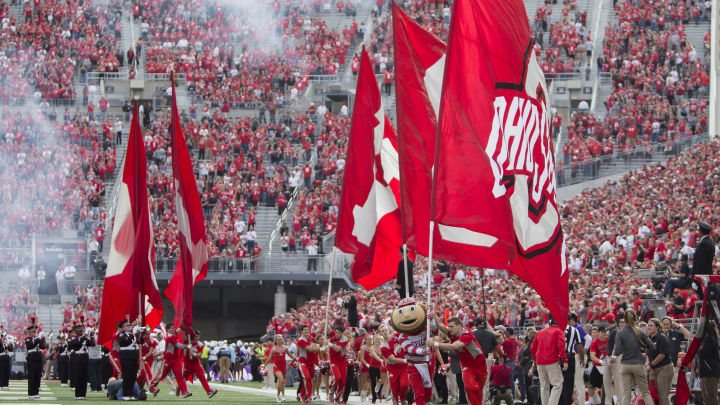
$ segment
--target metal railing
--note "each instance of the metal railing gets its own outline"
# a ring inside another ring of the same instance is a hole
[[[127,67],[121,67],[118,71],[114,72],[103,72],[95,71],[87,72],[85,77],[87,83],[99,83],[101,79],[107,81],[110,80],[129,80],[129,72]]]
[[[676,140],[645,144],[631,149],[615,151],[611,154],[581,161],[566,163],[564,161],[565,156],[556,156],[556,171],[556,179],[557,187],[562,187],[632,170],[637,169],[640,164],[661,161],[677,154],[699,143],[704,142],[709,139],[708,133],[692,136]]]
[[[145,73],[144,79],[150,81],[170,81],[170,73]],[[174,77],[176,81],[180,84],[185,84],[185,73],[175,73]]]
[[[609,72],[600,72],[598,75],[600,82],[601,85],[612,85],[613,83],[612,78],[612,74]]]
[[[340,81],[340,77],[336,74],[332,75],[318,75],[310,74],[312,75],[308,75],[309,80],[313,81],[326,82],[335,82]]]
[[[320,254],[312,256],[301,250],[276,253],[272,256],[265,254],[250,258],[213,257],[208,259],[208,273],[296,273],[307,273],[311,269],[318,273],[330,273],[329,254]],[[156,258],[156,272],[161,273],[173,272],[178,260],[177,256]],[[336,257],[336,267],[340,260]]]
[[[545,76],[547,79],[555,81],[574,80],[581,80],[583,76],[582,72],[578,71],[576,72],[554,73],[546,73]]]

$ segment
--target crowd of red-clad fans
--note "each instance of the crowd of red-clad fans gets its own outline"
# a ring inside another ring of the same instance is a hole
[[[62,311],[62,322],[58,330],[48,330],[49,325],[43,325],[43,320],[38,317],[38,303],[27,286],[20,287],[20,291],[8,294],[0,298],[0,307],[2,314],[0,318],[0,327],[15,337],[16,347],[24,347],[24,336],[23,332],[28,325],[35,322],[45,334],[69,333],[74,323],[81,323],[90,328],[97,326],[97,319],[102,301],[102,287],[95,285],[78,285],[74,292],[75,296],[74,304],[66,304]]]
[[[0,328],[12,334],[17,333],[17,345],[24,348],[24,341],[22,333],[30,322],[31,317],[35,317],[37,313],[38,303],[27,287],[22,287],[19,291],[9,292],[3,296],[0,300]]]
[[[200,119],[189,117],[183,125],[189,148],[193,153],[198,185],[204,213],[211,257],[242,259],[259,255],[262,250],[254,229],[258,207],[277,207],[278,215],[284,211],[295,187],[313,185],[303,178],[313,172],[309,165],[312,151],[327,138],[327,147],[319,146],[319,150],[334,151],[336,158],[340,158],[335,145],[338,137],[336,133],[316,135],[317,114],[302,114],[271,116],[271,120],[239,117],[230,120],[222,113]],[[170,150],[167,136],[168,118],[167,111],[159,111],[144,132],[147,155],[150,161],[148,182],[158,257],[176,257],[177,247],[174,220],[174,203],[171,198],[173,185],[169,178]],[[347,131],[343,124],[341,133],[343,142]],[[332,121],[329,113],[327,121]]]
[[[354,21],[340,32],[329,29],[320,16],[311,17],[314,7],[305,2],[280,2],[264,3],[256,9],[238,12],[233,7],[204,1],[166,2],[152,0],[136,2],[134,8],[135,17],[142,23],[142,36],[147,50],[145,64],[147,73],[167,73],[171,71],[184,73],[189,91],[200,104],[226,109],[240,107],[260,107],[276,108],[292,102],[306,89],[309,82],[308,75],[337,74],[346,63],[346,53],[358,38],[358,23]]]
[[[0,204],[0,243],[7,247],[27,247],[33,235],[57,234],[62,231],[76,230],[88,233],[94,229],[97,223],[105,222],[103,203],[105,192],[104,179],[113,175],[115,164],[114,134],[110,120],[102,123],[90,119],[87,114],[70,115],[68,111],[60,120],[52,120],[37,110],[30,112],[16,112],[5,109],[0,116],[0,183],[2,204]]]
[[[119,70],[124,53],[116,46],[121,32],[121,14],[119,10],[75,0],[65,1],[36,1],[23,2],[22,16],[19,20],[14,16],[10,16],[8,5],[3,2],[0,8],[0,79],[0,104],[5,105],[24,104],[29,97],[48,99],[53,104],[69,104],[76,95],[73,80],[75,73],[93,71],[109,72]]]
[[[650,278],[642,278],[634,269],[644,269],[666,264],[670,270],[680,272],[685,262],[683,255],[692,256],[698,240],[697,222],[702,220],[717,228],[720,224],[720,144],[713,142],[705,145],[698,145],[664,163],[645,167],[603,187],[588,190],[562,205],[563,227],[567,242],[571,289],[570,308],[578,314],[582,322],[600,322],[610,313],[618,320],[625,308],[633,308],[642,314],[643,296],[666,296],[666,313],[677,319],[691,317],[697,297],[692,289],[666,289],[663,284],[654,284]],[[482,283],[479,269],[452,264],[436,263],[433,275],[432,301],[436,309],[448,308],[452,316],[458,316],[472,325],[477,317],[484,317],[491,326],[519,327],[548,322],[548,311],[539,298],[525,283],[504,271],[485,269]],[[393,288],[381,288],[367,291],[356,292],[361,327],[372,329],[387,321],[399,298]],[[311,301],[299,308],[270,319],[267,332],[282,334],[296,334],[301,324],[321,325],[325,316],[325,299]],[[419,258],[415,264],[414,279],[420,291],[415,297],[423,302],[427,259]],[[348,291],[340,291],[332,295],[330,313],[343,323],[341,300],[347,298]],[[481,302],[486,301],[486,312]]]
[[[672,143],[677,143],[690,136],[707,132],[708,126],[707,106],[709,53],[707,49],[695,49],[686,37],[685,24],[705,20],[710,15],[703,2],[686,2],[683,8],[667,1],[661,2],[641,1],[637,2],[618,2],[615,7],[618,23],[607,27],[602,57],[598,58],[598,67],[612,75],[613,89],[605,104],[608,113],[603,120],[586,111],[579,111],[571,116],[567,129],[568,136],[562,150],[563,161],[566,165],[619,152],[629,158],[639,150],[643,153],[653,153],[652,143],[664,142],[666,152],[672,149]]]

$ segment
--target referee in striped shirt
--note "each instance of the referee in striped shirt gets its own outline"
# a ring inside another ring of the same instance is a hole
[[[573,397],[575,370],[576,366],[575,361],[575,354],[579,355],[581,359],[584,359],[585,351],[579,330],[574,326],[575,322],[568,322],[565,331],[566,350],[568,362],[568,367],[563,373],[563,385],[559,405],[569,405],[573,403]],[[584,404],[584,393],[578,393],[578,404]],[[577,315],[572,311],[568,317],[568,321],[573,320],[577,320]]]

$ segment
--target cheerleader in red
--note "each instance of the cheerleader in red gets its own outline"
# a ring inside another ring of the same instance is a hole
[[[285,383],[285,378],[287,370],[287,363],[285,357],[286,355],[290,357],[294,360],[296,360],[295,356],[291,353],[285,345],[284,340],[282,335],[276,335],[274,343],[274,346],[266,357],[265,366],[271,361],[273,364],[273,369],[276,379],[277,395],[276,402],[280,403],[286,400],[284,391]]]
[[[319,399],[320,397],[320,387],[321,385],[325,387],[329,394],[329,372],[322,372],[315,374],[313,369],[314,376],[313,381],[313,397]],[[321,334],[316,337],[316,343],[321,349],[319,353],[317,353],[318,361],[318,366],[322,368],[324,364],[329,363],[328,350],[325,337]]]
[[[370,363],[372,359],[371,352],[372,352],[371,345],[371,335],[366,334],[363,340],[361,348],[358,354],[358,362],[360,365],[358,376],[358,386],[361,399],[361,402],[365,402],[370,389],[369,380],[369,373]]]
[[[392,401],[394,405],[402,404],[406,404],[406,399],[409,388],[408,369],[407,361],[404,357],[404,353],[399,349],[399,343],[394,336],[391,336],[386,325],[381,325],[377,331],[382,336],[384,341],[381,347],[381,352],[387,364],[387,372],[389,384],[392,392]]]

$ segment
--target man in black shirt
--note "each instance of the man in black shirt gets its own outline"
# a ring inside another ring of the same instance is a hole
[[[686,312],[685,303],[685,297],[684,297],[680,294],[680,290],[676,288],[674,291],[673,300],[673,310],[675,315],[683,314]]]
[[[9,390],[9,381],[11,369],[11,358],[12,352],[14,348],[12,343],[8,340],[6,332],[0,328],[0,390]]]
[[[124,393],[128,393],[128,398],[133,391],[133,385],[137,377],[139,365],[139,353],[135,335],[133,331],[134,324],[132,324],[127,320],[118,323],[118,327],[121,328],[121,332],[118,332],[119,354],[120,364],[124,381],[122,388]],[[175,378],[183,378],[177,376]]]
[[[88,368],[89,364],[88,347],[96,344],[83,331],[84,326],[82,323],[74,324],[72,331],[73,335],[68,341],[68,348],[71,351],[70,362],[71,382],[72,380],[76,400],[85,400],[89,378],[89,372]]]
[[[674,366],[677,366],[678,355],[681,350],[681,345],[683,341],[690,339],[691,335],[687,329],[678,323],[674,321],[669,317],[662,318],[662,333],[665,334],[668,339],[670,348],[670,354],[671,360]]]
[[[486,357],[487,365],[487,369],[490,370],[495,358],[499,357],[498,349],[498,341],[495,333],[487,328],[487,324],[485,320],[479,317],[476,322],[477,328],[472,332],[481,348],[483,353]],[[483,398],[489,398],[489,385],[486,380],[484,387]]]
[[[27,363],[28,379],[28,395],[30,399],[40,399],[39,391],[42,373],[42,364],[44,359],[43,350],[46,349],[46,344],[43,336],[36,336],[37,330],[35,323],[35,319],[33,317],[32,324],[26,330],[27,336],[25,339],[25,346],[27,353],[26,359]]]
[[[69,350],[66,343],[66,335],[63,333],[61,333],[58,338],[59,341],[55,348],[55,350],[57,357],[56,362],[58,369],[58,377],[60,381],[60,386],[66,386],[69,378]]]
[[[664,287],[663,294],[665,297],[669,297],[674,289],[677,288],[683,289],[688,287],[688,282],[687,284],[688,279],[687,278],[690,272],[690,268],[688,262],[688,255],[684,253],[681,257],[681,262],[678,270],[673,270],[671,276],[666,282]]]
[[[670,356],[670,347],[668,339],[661,331],[661,322],[656,318],[651,318],[648,322],[647,328],[648,334],[655,347],[647,349],[648,361],[646,369],[650,374],[650,380],[654,380],[657,389],[659,400],[659,405],[670,405],[669,399],[669,395],[674,373],[674,370]]]
[[[713,241],[709,235],[713,228],[708,224],[702,221],[698,223],[698,227],[700,234],[700,238],[694,255],[694,259],[692,271],[693,275],[703,274],[707,275],[712,274],[712,264],[715,254],[715,246]]]

